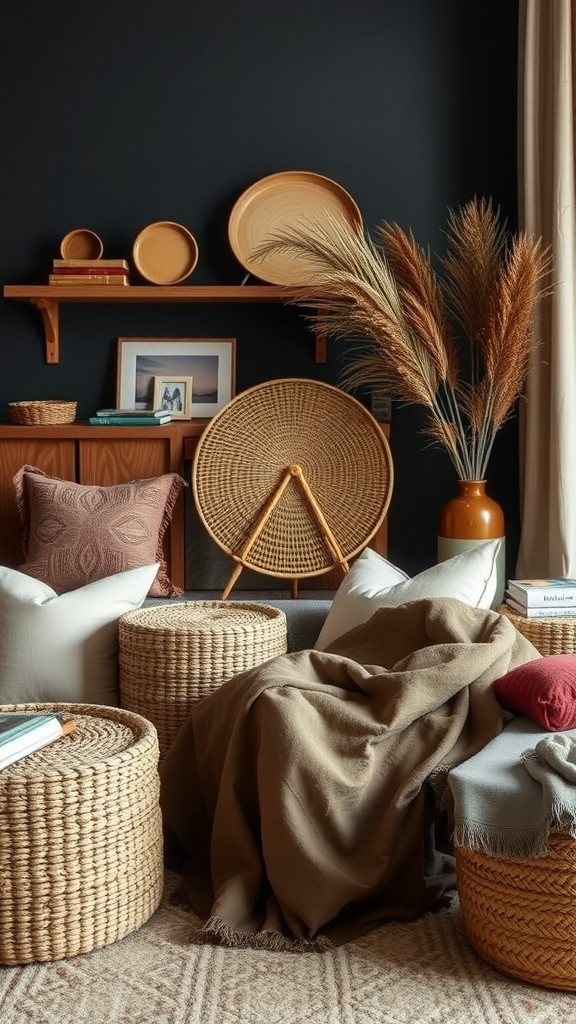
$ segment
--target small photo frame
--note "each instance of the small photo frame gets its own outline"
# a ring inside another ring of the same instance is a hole
[[[118,408],[141,410],[154,408],[154,377],[162,377],[172,382],[178,382],[191,376],[192,382],[191,418],[212,418],[235,394],[235,368],[236,338],[187,338],[149,337],[127,338],[118,338],[116,404]]]
[[[165,376],[154,376],[154,394],[153,405],[155,409],[170,413],[172,419],[190,420],[192,415],[193,376],[181,376],[177,378]]]

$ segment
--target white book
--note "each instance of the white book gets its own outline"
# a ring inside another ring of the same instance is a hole
[[[542,618],[576,618],[576,605],[560,605],[538,606],[524,606],[515,601],[512,597],[506,594],[505,601],[506,606],[515,613],[524,617],[533,619]]]
[[[0,716],[0,770],[68,733],[74,729],[74,720],[64,720],[58,715],[54,713],[14,712],[2,712]]]
[[[97,410],[95,415],[99,417],[156,417],[166,415],[166,411],[161,409],[150,410],[146,409],[139,410],[133,409],[110,408]]]
[[[566,578],[552,578],[548,579],[510,579],[507,584],[507,589],[511,597],[518,603],[524,607],[548,607],[557,605],[561,606],[572,605],[576,608],[576,579]]]

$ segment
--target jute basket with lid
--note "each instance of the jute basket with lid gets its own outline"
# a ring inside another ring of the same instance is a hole
[[[121,705],[146,717],[154,723],[158,734],[161,762],[186,718],[192,705],[241,672],[254,667],[287,650],[286,613],[272,606],[233,601],[186,601],[172,604],[150,606],[123,614],[119,621],[119,681]]]
[[[44,704],[0,705],[0,711],[68,712],[76,722],[74,731],[0,771],[0,964],[11,965],[57,960],[85,953],[120,939],[143,924],[159,906],[163,884],[163,838],[159,802],[158,739],[150,721],[125,709],[74,703]]]
[[[543,655],[576,654],[576,616],[556,617],[530,618],[516,613],[503,604],[498,607],[498,612],[505,615],[514,625],[534,646]]]

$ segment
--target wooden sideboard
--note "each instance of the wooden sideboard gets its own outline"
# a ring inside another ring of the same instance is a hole
[[[175,421],[162,427],[94,426],[79,422],[67,425],[43,426],[21,426],[0,424],[0,564],[16,568],[22,561],[20,542],[21,528],[14,494],[13,477],[24,464],[34,466],[53,476],[82,483],[106,486],[170,472],[179,473],[185,477],[191,491],[190,466],[199,439],[209,419],[195,419],[188,421]],[[171,526],[165,536],[164,551],[170,577],[175,585],[184,589],[195,589],[194,581],[186,580],[185,497],[180,496],[175,506]],[[315,578],[315,586],[321,589],[335,589],[342,578],[340,569]],[[387,526],[386,519],[370,545],[381,554],[387,554]],[[382,425],[387,435],[389,425]]]

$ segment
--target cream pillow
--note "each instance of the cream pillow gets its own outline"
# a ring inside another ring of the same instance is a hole
[[[424,598],[451,597],[475,607],[489,609],[494,601],[497,588],[497,558],[501,541],[495,540],[477,546],[429,568],[411,578],[370,548],[366,548],[354,563],[335,594],[334,600],[315,646],[316,650],[324,650],[337,638],[355,626],[367,621],[377,609]]]
[[[123,613],[141,607],[159,567],[159,563],[132,569],[98,580],[77,590],[58,595],[46,584],[16,570],[0,566],[0,704],[36,702],[68,702],[118,706],[118,619]]]

